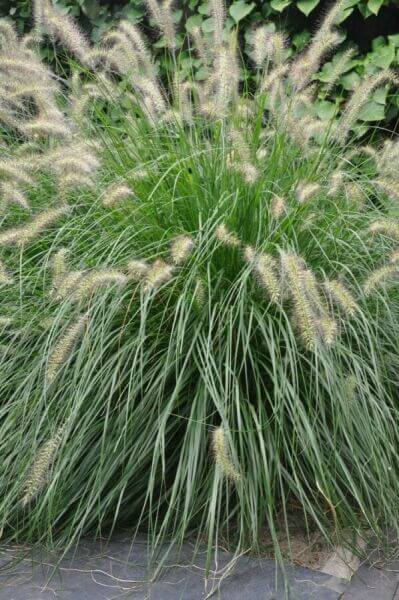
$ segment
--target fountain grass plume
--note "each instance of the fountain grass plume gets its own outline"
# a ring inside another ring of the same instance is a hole
[[[225,431],[222,427],[218,427],[213,431],[212,438],[212,444],[215,462],[220,471],[226,478],[236,482],[240,480],[241,477],[239,473],[232,462],[229,452]]]
[[[167,73],[158,68],[145,33],[124,19],[97,44],[89,43],[68,17],[64,22],[55,5],[35,0],[35,31],[21,38],[10,25],[0,25],[0,127],[7,132],[1,145],[0,304],[0,380],[3,410],[0,425],[2,444],[0,519],[5,540],[71,547],[84,535],[128,524],[148,532],[151,558],[167,539],[179,544],[190,534],[208,545],[208,568],[223,539],[235,555],[260,549],[265,530],[273,540],[274,554],[282,562],[281,536],[289,538],[292,515],[332,544],[347,543],[346,532],[370,531],[383,544],[388,528],[398,534],[399,463],[397,348],[399,330],[397,198],[399,149],[395,141],[369,149],[348,142],[358,122],[364,95],[395,79],[385,71],[363,81],[330,122],[318,118],[314,107],[319,91],[314,72],[338,42],[337,26],[344,3],[335,4],[301,56],[290,58],[284,33],[266,34],[261,22],[252,42],[256,75],[247,87],[240,58],[240,32],[227,21],[223,2],[210,2],[215,31],[187,33],[187,46],[204,61],[204,79],[182,69],[178,49],[181,33],[170,2],[149,1],[149,25],[155,23],[170,59]],[[38,53],[43,36],[51,37],[70,59],[70,74],[59,80]],[[333,77],[352,59],[348,51]],[[351,399],[343,382],[355,382]],[[287,531],[282,532],[282,514],[287,516]],[[67,437],[59,423],[75,432]]]
[[[64,433],[64,426],[61,426],[47,442],[39,449],[25,482],[23,495],[21,499],[21,503],[22,507],[26,507],[30,505],[45,487],[51,467],[61,443]]]
[[[57,341],[50,353],[46,369],[46,379],[47,385],[51,385],[54,381],[66,362],[70,357],[75,345],[82,334],[88,322],[88,314],[86,313],[78,317],[78,319],[72,323],[60,337]]]

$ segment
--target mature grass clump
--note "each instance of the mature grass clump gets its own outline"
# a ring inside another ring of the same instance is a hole
[[[86,532],[105,532],[120,524],[147,529],[154,544],[171,535],[178,542],[191,530],[212,544],[222,535],[237,549],[258,548],[263,530],[268,530],[278,551],[278,530],[289,511],[300,511],[309,527],[317,527],[330,541],[349,528],[372,530],[381,540],[385,526],[397,527],[399,484],[398,372],[399,300],[397,292],[399,225],[391,211],[399,185],[396,166],[399,144],[391,140],[378,150],[351,147],[347,139],[370,89],[396,78],[390,72],[359,86],[336,127],[317,119],[311,106],[316,91],[311,75],[339,39],[334,26],[345,3],[334,6],[305,52],[294,63],[287,60],[285,36],[260,29],[254,32],[254,59],[259,85],[252,93],[242,80],[235,32],[225,34],[223,4],[213,0],[214,35],[210,40],[197,31],[187,43],[206,60],[208,75],[201,83],[182,70],[175,52],[175,27],[167,4],[147,3],[171,53],[170,81],[160,78],[143,34],[130,22],[121,22],[96,48],[91,47],[78,30],[46,1],[36,0],[35,29],[22,39],[6,21],[1,23],[0,89],[2,214],[0,234],[1,336],[0,380],[2,396],[0,434],[2,442],[0,524],[6,539],[73,542]],[[72,54],[70,80],[60,80],[39,60],[37,50],[45,35]]]

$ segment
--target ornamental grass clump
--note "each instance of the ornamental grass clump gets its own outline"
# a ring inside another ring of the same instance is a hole
[[[204,80],[181,69],[175,39],[180,27],[172,17],[170,2],[147,1],[149,11],[171,56],[169,73],[159,74],[144,34],[132,23],[123,20],[94,47],[48,0],[35,0],[35,29],[21,38],[7,21],[0,26],[0,165],[1,201],[0,246],[1,328],[0,382],[2,402],[0,437],[2,441],[0,523],[5,540],[71,544],[87,533],[103,534],[120,525],[147,530],[153,548],[168,538],[180,543],[189,532],[208,542],[209,557],[220,536],[237,552],[259,548],[264,531],[272,538],[277,557],[283,516],[293,512],[332,543],[348,530],[373,532],[381,541],[387,528],[398,531],[399,462],[398,351],[399,327],[398,264],[399,222],[395,216],[399,147],[394,139],[375,152],[352,147],[349,137],[368,91],[384,84],[396,85],[396,75],[389,72],[358,86],[340,119],[320,122],[312,105],[318,91],[311,76],[339,40],[335,27],[346,2],[335,4],[307,49],[295,60],[287,59],[287,37],[258,29],[253,36],[256,89],[243,80],[236,30],[226,31],[224,5],[218,0],[211,1],[215,32],[207,34],[195,29],[185,44],[203,66]],[[41,42],[52,39],[70,70],[69,78],[55,77],[39,56]]]

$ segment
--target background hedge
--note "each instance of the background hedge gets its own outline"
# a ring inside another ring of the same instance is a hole
[[[324,95],[322,85],[317,104],[319,116],[327,119],[342,106],[348,93],[355,87],[361,76],[371,74],[386,68],[397,68],[399,64],[399,0],[350,0],[351,7],[346,12],[345,18],[341,24],[342,34],[345,38],[342,51],[351,45],[357,49],[354,58],[348,65],[348,70],[341,78],[338,86]],[[227,2],[228,10],[227,28],[239,25],[245,56],[252,29],[260,22],[270,21],[272,28],[282,28],[289,32],[292,44],[291,52],[298,52],[303,48],[330,2],[323,0],[235,0]],[[151,22],[146,15],[144,0],[52,0],[61,11],[76,17],[93,41],[97,41],[119,18],[126,18],[141,25],[148,35],[151,28]],[[387,89],[374,94],[363,111],[363,123],[358,129],[359,136],[375,125],[395,129],[399,110],[399,91],[389,94]],[[211,33],[213,28],[209,4],[204,0],[176,0],[175,18],[178,23],[185,15],[185,29],[189,31],[194,26],[201,26],[205,33]],[[0,17],[10,16],[16,23],[21,33],[30,29],[32,11],[31,0],[0,0]],[[198,80],[203,76],[200,61],[192,57],[187,50],[183,50],[181,64],[183,69],[190,69],[194,66]],[[164,40],[154,36],[154,48],[161,64],[165,65]],[[316,78],[327,85],[334,61],[325,63]],[[185,30],[181,27],[180,44],[184,49]],[[47,48],[42,51],[50,56],[55,49]],[[339,60],[339,52],[334,59]]]

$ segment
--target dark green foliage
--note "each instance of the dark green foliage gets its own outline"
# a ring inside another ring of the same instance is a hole
[[[329,119],[343,104],[362,76],[367,76],[386,68],[396,68],[399,64],[399,34],[395,25],[395,17],[398,0],[352,0],[341,25],[342,32],[347,46],[355,49],[354,59],[348,64],[348,68],[334,88],[325,94],[321,86],[318,102],[319,117]],[[270,21],[271,29],[283,27],[290,35],[292,53],[301,52],[330,3],[323,0],[278,0],[264,1],[237,0],[228,2],[226,30],[238,24],[244,53],[247,58],[248,75],[251,76],[251,62],[247,54],[249,37],[255,25],[266,20]],[[97,42],[113,25],[117,20],[125,18],[142,26],[148,34],[151,30],[151,22],[146,15],[144,0],[53,0],[53,4],[75,18],[88,33],[93,42]],[[364,111],[362,124],[358,128],[359,137],[381,124],[395,130],[399,106],[399,93],[389,94],[387,90],[373,96]],[[184,22],[180,30],[179,43],[183,49],[187,39],[186,33],[194,26],[200,26],[205,33],[213,32],[213,20],[210,16],[209,2],[202,0],[183,0],[175,3],[176,7],[175,13],[176,22]],[[0,17],[10,15],[22,33],[31,28],[32,0],[0,0]],[[193,59],[189,51],[185,49],[180,58],[182,68],[187,71],[195,66],[198,80],[203,77],[201,61]],[[168,67],[165,56],[163,39],[153,38],[153,48],[164,68]],[[327,88],[329,75],[334,64],[327,62],[317,77]],[[42,51],[51,58],[54,49],[48,48]]]

